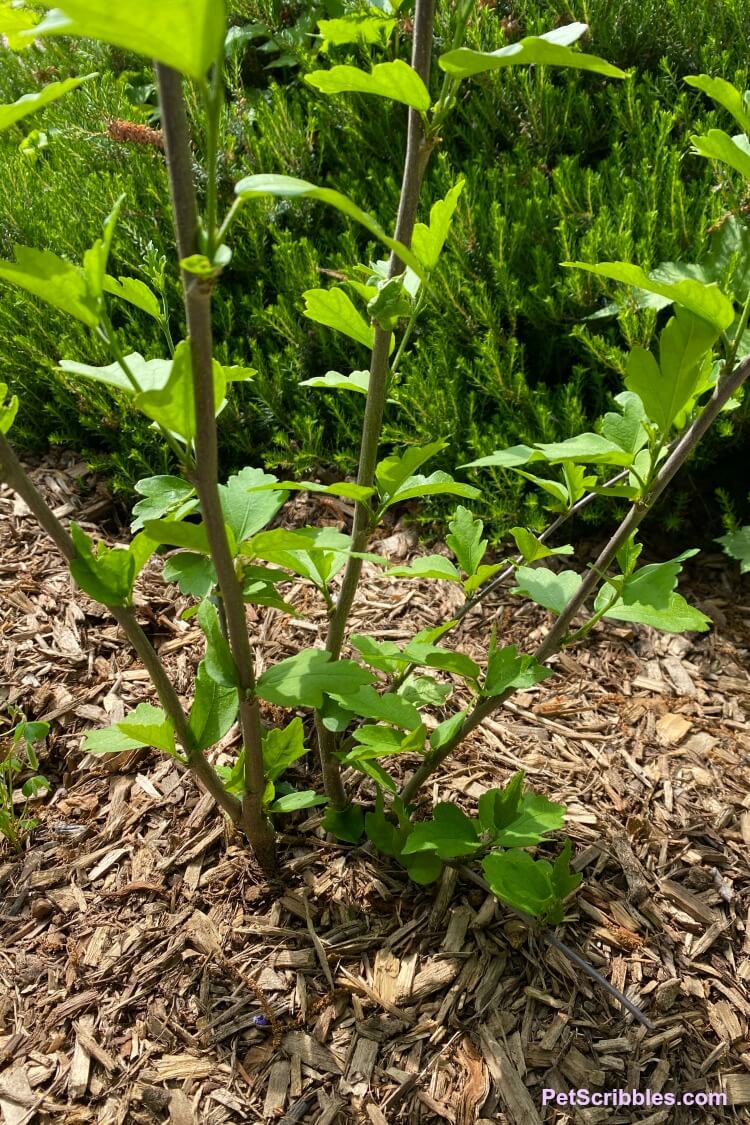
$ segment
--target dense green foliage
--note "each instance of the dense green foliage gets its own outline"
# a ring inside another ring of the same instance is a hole
[[[554,20],[584,19],[591,24],[590,50],[637,72],[629,83],[607,82],[586,74],[519,69],[467,83],[427,182],[426,200],[442,197],[461,172],[467,181],[439,278],[435,313],[428,308],[400,377],[396,405],[388,406],[385,440],[447,439],[446,468],[524,440],[554,441],[578,432],[609,407],[625,361],[621,346],[650,341],[655,314],[627,314],[620,321],[584,321],[614,290],[610,282],[558,266],[561,260],[626,259],[650,267],[664,260],[696,260],[705,247],[708,230],[728,209],[737,209],[736,180],[715,172],[709,163],[688,153],[688,132],[709,129],[721,119],[704,96],[681,83],[685,74],[707,71],[746,86],[745,46],[750,36],[750,10],[742,0],[722,4],[608,0],[484,5],[469,30],[470,44],[487,49],[549,27]],[[257,379],[238,388],[221,422],[225,470],[249,463],[283,466],[294,475],[352,472],[363,401],[297,385],[332,368],[345,372],[363,366],[365,350],[302,318],[300,293],[338,269],[381,253],[337,213],[272,199],[247,209],[234,230],[235,265],[226,270],[215,304],[219,359],[255,366]],[[113,250],[113,271],[153,279],[160,255],[172,255],[172,232],[159,224],[168,192],[159,148],[129,141],[111,121],[149,122],[154,100],[150,74],[135,57],[80,43],[48,41],[2,62],[0,100],[7,101],[47,80],[99,70],[100,77],[4,136],[0,153],[6,188],[0,199],[0,255],[9,258],[13,242],[47,247],[77,260],[121,192],[127,196]],[[237,44],[230,66],[234,90],[222,145],[220,193],[229,201],[234,181],[253,172],[281,172],[337,187],[385,222],[396,208],[403,143],[403,113],[381,99],[325,99],[300,83],[296,75],[309,64],[305,23],[296,29],[294,5],[235,3],[235,22],[261,21],[280,31],[275,45],[262,35]],[[103,364],[108,358],[85,329],[49,309],[39,318],[34,299],[6,292],[0,308],[0,379],[25,392],[14,436],[26,449],[42,449],[49,440],[73,446],[128,491],[137,477],[164,470],[170,462],[157,437],[129,407],[103,389],[82,397],[48,356]],[[497,535],[511,523],[535,522],[534,499],[510,474],[497,474],[488,513]],[[148,357],[164,354],[164,343],[154,322],[134,311],[120,312],[124,343],[131,337]],[[716,461],[721,435],[700,456]],[[742,410],[722,425],[742,430]],[[200,183],[202,153],[195,151]],[[175,312],[174,338],[182,336]]]

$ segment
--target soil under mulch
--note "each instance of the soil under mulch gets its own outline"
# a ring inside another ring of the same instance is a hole
[[[693,598],[717,623],[708,635],[668,636],[640,627],[599,627],[586,647],[557,658],[555,676],[535,691],[515,696],[437,776],[428,797],[456,800],[472,810],[480,793],[523,768],[532,787],[565,804],[582,884],[558,933],[646,1012],[656,1027],[652,1033],[484,892],[451,870],[437,887],[416,888],[394,864],[362,848],[330,844],[308,812],[285,818],[280,884],[268,886],[210,801],[172,761],[145,750],[103,759],[81,754],[82,732],[115,721],[152,691],[107,612],[73,589],[66,569],[17,498],[0,489],[0,715],[12,705],[53,725],[41,769],[60,786],[38,806],[40,825],[19,857],[0,847],[0,1107],[3,1122],[108,1123],[341,1122],[535,1125],[540,1121],[682,1123],[747,1120],[750,1093],[750,733],[747,727],[750,600],[733,567],[705,555],[691,573]],[[368,567],[354,616],[358,631],[403,642],[458,604],[450,585],[390,580]],[[196,626],[177,618],[185,604],[161,580],[155,559],[138,587],[141,620],[185,696],[202,648]],[[107,496],[72,458],[60,456],[33,470],[38,485],[63,520],[97,521],[111,509]],[[726,1091],[732,1108],[544,1108],[542,1091]],[[294,621],[271,610],[248,611],[267,663],[321,642],[325,610],[301,585],[284,594],[308,615]],[[549,624],[544,613],[505,592],[471,613],[454,636],[456,647],[480,655],[492,621],[528,649]],[[397,530],[380,549],[407,555],[414,546]],[[219,748],[216,761],[230,762],[238,740],[234,730]],[[345,527],[342,505],[318,509],[322,519]],[[317,781],[312,753],[295,780]],[[352,780],[370,800],[369,782]],[[310,515],[301,504],[291,519]]]

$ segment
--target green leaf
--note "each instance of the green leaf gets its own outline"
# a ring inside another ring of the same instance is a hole
[[[565,484],[558,481],[540,477],[520,469],[516,469],[517,474],[534,484],[553,498],[552,502],[544,506],[554,511],[567,511],[572,505],[573,501]]]
[[[149,744],[141,740],[126,734],[115,724],[107,728],[87,731],[83,740],[82,749],[88,753],[99,754],[119,753],[140,748]]]
[[[626,390],[615,397],[615,401],[622,409],[622,413],[608,412],[603,416],[601,427],[603,437],[635,455],[648,443],[648,434],[643,424],[647,417],[642,401],[638,395]]]
[[[426,641],[415,638],[407,645],[403,653],[412,663],[430,667],[458,675],[473,680],[477,679],[480,674],[479,665],[466,654],[443,648]]]
[[[521,527],[514,527],[510,529],[518,550],[526,563],[536,562],[546,557],[561,555],[573,555],[573,548],[570,544],[555,548],[550,548],[530,531]]]
[[[667,434],[680,415],[703,389],[702,370],[716,336],[715,329],[704,320],[678,307],[660,335],[660,361],[658,365],[652,353],[638,346],[633,348],[627,360],[625,382],[627,387],[639,396],[650,419],[658,425],[662,433]]]
[[[325,375],[301,381],[299,385],[321,388],[352,391],[366,396],[369,388],[369,370],[356,370],[346,376],[336,371],[328,371]]]
[[[387,18],[381,13],[374,14],[375,8],[369,8],[370,14],[362,15],[351,13],[343,18],[318,20],[319,33],[322,37],[321,52],[326,54],[331,46],[342,46],[352,44],[360,46],[385,46],[396,24],[396,20]]]
[[[399,818],[397,825],[384,815],[382,792],[378,790],[376,798],[376,811],[365,814],[365,832],[367,837],[381,854],[394,858],[399,857],[404,843],[411,830],[411,825],[407,817]]]
[[[62,360],[59,365],[66,373],[96,381],[133,395],[138,393],[118,362],[99,367],[68,360]],[[159,359],[145,360],[137,351],[124,357],[127,367],[137,382],[139,391],[163,389],[169,379],[172,364],[170,360]]]
[[[410,879],[419,885],[428,885],[434,882],[441,876],[444,864],[435,852],[421,852],[413,855],[403,855],[402,860]]]
[[[475,487],[457,482],[448,473],[438,470],[427,476],[418,473],[406,479],[397,491],[392,494],[380,507],[384,510],[396,503],[402,503],[409,500],[430,495],[455,495],[470,499],[476,499],[481,495],[479,490]]]
[[[343,481],[327,485],[312,481],[304,481],[296,482],[287,480],[278,482],[273,486],[265,486],[268,488],[272,487],[276,490],[301,491],[307,491],[321,494],[338,496],[363,501],[367,500],[374,492],[374,488],[360,486],[353,482]]]
[[[456,557],[459,564],[465,573],[470,576],[475,573],[483,558],[486,550],[488,541],[482,537],[484,525],[481,519],[474,519],[471,511],[462,506],[458,506],[448,526],[450,533],[446,538],[446,543]]]
[[[365,828],[364,816],[361,807],[357,805],[349,805],[343,810],[338,810],[328,807],[322,822],[323,829],[340,839],[353,844],[357,844],[363,836]]]
[[[692,312],[714,326],[718,335],[726,330],[734,320],[734,307],[732,301],[713,283],[708,285],[694,279],[686,279],[672,283],[660,281],[637,266],[629,263],[615,262],[593,264],[580,262],[563,262],[566,267],[576,268],[660,295]]]
[[[478,74],[514,65],[551,65],[589,71],[613,78],[628,78],[627,73],[598,57],[571,50],[569,44],[576,42],[587,30],[587,24],[573,23],[555,29],[540,36],[529,36],[493,52],[482,52],[463,47],[450,51],[439,59],[439,66],[449,74],[457,78],[471,77]]]
[[[308,752],[304,744],[304,730],[301,718],[297,716],[285,728],[272,728],[263,735],[263,763],[265,775],[273,781],[277,780],[292,764]]]
[[[509,848],[520,848],[535,845],[542,841],[546,834],[562,827],[565,817],[565,806],[550,801],[541,794],[526,793],[522,798],[513,818],[503,825],[499,825],[495,841],[499,845]]]
[[[436,202],[431,208],[429,225],[416,222],[412,237],[412,249],[428,273],[434,270],[438,263],[440,255],[450,232],[452,218],[465,185],[465,181],[462,177],[448,192],[445,198]]]
[[[666,607],[677,583],[678,576],[682,570],[682,563],[698,553],[697,548],[684,552],[674,559],[661,563],[649,564],[638,569],[624,579],[620,595],[626,605],[640,603],[659,609]],[[603,596],[606,592],[606,587],[601,592]]]
[[[398,786],[394,778],[375,760],[371,758],[352,758],[349,764],[354,768],[368,776],[375,782],[377,786],[390,792],[395,795],[398,793]]]
[[[239,696],[236,689],[221,686],[209,675],[204,661],[200,662],[196,678],[194,699],[189,718],[189,729],[194,742],[194,749],[200,751],[215,745],[229,731],[236,719],[239,707]]]
[[[268,491],[262,487],[270,485],[275,488],[278,484],[277,478],[258,468],[247,467],[229,478],[226,485],[219,486],[221,505],[225,522],[231,529],[238,544],[259,532],[273,519],[287,498],[284,492]]]
[[[447,442],[439,440],[423,446],[411,446],[401,455],[393,454],[379,462],[376,468],[376,479],[380,496],[384,499],[390,498],[403,486],[416,470],[427,461],[447,447]]]
[[[104,292],[116,296],[147,314],[160,323],[163,318],[163,312],[157,297],[149,287],[141,280],[125,276],[117,278],[108,275],[104,277],[103,286]]]
[[[725,131],[713,129],[703,135],[691,135],[690,140],[696,153],[708,159],[720,161],[737,171],[746,179],[750,179],[750,154],[741,142],[743,137],[732,138]]]
[[[266,670],[257,681],[257,694],[265,701],[285,706],[321,708],[324,694],[343,695],[354,693],[362,686],[374,682],[374,676],[352,660],[332,660],[330,653],[317,649],[305,649]]]
[[[63,0],[61,7],[54,7],[48,0],[44,0],[44,6],[53,10],[26,35],[31,39],[46,35],[59,35],[99,40],[163,63],[197,80],[202,80],[222,49],[226,27],[226,14],[223,0],[161,0],[155,5],[149,0],[131,0],[115,7],[107,0]]]
[[[130,603],[136,572],[136,558],[130,550],[119,548],[108,549],[100,542],[94,555],[93,543],[76,522],[71,522],[70,530],[77,556],[69,565],[72,576],[81,589],[96,601],[109,606],[126,606]]]
[[[741,93],[729,82],[721,78],[703,74],[687,76],[683,79],[687,84],[703,92],[728,111],[734,118],[742,131],[746,134],[750,133],[750,113],[747,109]]]
[[[440,683],[432,677],[426,676],[419,676],[411,674],[399,689],[399,694],[419,708],[427,706],[442,707],[453,692],[453,685]]]
[[[432,732],[430,739],[430,745],[432,750],[437,751],[441,749],[451,742],[459,735],[468,712],[465,710],[461,710],[439,724]]]
[[[319,795],[313,790],[291,792],[278,798],[268,806],[268,811],[272,813],[288,813],[326,804],[328,800],[327,796]]]
[[[543,681],[553,675],[553,671],[538,662],[531,655],[519,654],[514,644],[498,649],[494,647],[494,634],[488,660],[487,672],[482,690],[483,695],[498,696],[510,688],[525,690]]]
[[[17,286],[93,328],[97,327],[100,317],[98,300],[89,290],[85,274],[81,268],[64,260],[48,250],[42,251],[18,245],[14,247],[15,262],[0,261],[0,279]]]
[[[5,434],[9,431],[16,417],[19,406],[19,400],[17,395],[13,395],[6,399],[8,388],[7,384],[0,382],[0,434]]]
[[[572,852],[572,841],[567,839],[561,852],[553,865],[551,881],[556,897],[562,902],[582,883],[582,877],[580,873],[573,873],[570,868],[570,860]]]
[[[142,745],[151,746],[170,754],[175,754],[174,726],[163,709],[147,703],[141,703],[127,716],[121,721],[115,725],[119,730],[130,738],[140,741]]]
[[[744,574],[750,571],[750,526],[745,526],[717,538],[717,542],[721,544],[726,554],[730,557],[740,562],[740,572]]]
[[[393,693],[379,694],[371,685],[372,678],[370,673],[359,669],[369,679],[353,690],[340,689],[326,690],[328,694],[343,705],[346,709],[361,717],[380,720],[411,731],[420,727],[421,721],[419,714],[415,707],[401,696]],[[356,669],[361,666],[355,664]]]
[[[605,437],[594,433],[584,433],[560,442],[541,444],[536,444],[534,448],[539,451],[549,464],[554,464],[567,461],[618,466],[627,465],[632,462],[632,455]]]
[[[412,67],[402,60],[377,64],[369,73],[352,66],[339,65],[327,70],[314,71],[304,76],[307,83],[325,94],[335,94],[345,92],[355,92],[380,96],[405,104],[425,113],[431,106],[430,95],[422,79]]]
[[[481,861],[485,877],[495,895],[512,907],[534,917],[540,917],[557,902],[552,882],[552,866],[546,861],[533,859],[529,853],[521,850],[491,852]]]
[[[461,468],[498,467],[513,469],[532,461],[540,459],[531,446],[521,444],[497,451],[461,466]]]
[[[346,335],[370,349],[373,345],[374,335],[374,328],[366,322],[343,289],[309,289],[303,294],[305,302],[304,316],[317,323],[322,324]]]
[[[581,575],[576,572],[568,570],[556,572],[540,567],[519,567],[515,573],[519,585],[511,591],[516,594],[524,594],[537,604],[558,614],[562,613],[567,604],[580,587],[582,580]]]
[[[159,545],[166,545],[186,548],[188,550],[208,555],[210,551],[205,527],[202,523],[198,524],[170,519],[161,519],[155,520],[145,519],[144,524],[144,531]]]
[[[91,248],[86,250],[83,256],[83,268],[88,288],[91,295],[100,301],[103,296],[106,271],[115,229],[125,197],[124,193],[117,199],[111,212],[104,221],[102,237],[96,240]]]
[[[402,854],[407,855],[425,851],[434,852],[444,861],[472,854],[480,848],[479,836],[477,828],[479,822],[468,817],[453,803],[442,802],[435,805],[432,820],[415,824],[404,845]]]
[[[216,607],[207,599],[200,604],[197,615],[199,623],[206,639],[206,650],[203,662],[207,674],[219,685],[230,688],[239,686],[237,669],[227,641],[222,632]]]
[[[163,580],[168,583],[176,583],[183,595],[204,599],[218,580],[211,560],[204,555],[190,552],[179,552],[166,560],[162,572]]]
[[[395,643],[390,641],[378,641],[368,636],[355,634],[349,637],[349,642],[360,654],[365,662],[371,666],[390,675],[396,675],[409,664],[409,660]]]
[[[157,520],[169,514],[175,520],[181,520],[199,506],[194,487],[181,478],[168,475],[162,475],[140,479],[135,486],[135,491],[145,498],[137,502],[133,508],[133,519],[131,523],[131,531],[135,532],[143,528],[146,520]]]
[[[393,331],[397,326],[400,319],[410,317],[412,310],[412,303],[404,284],[404,275],[402,275],[380,281],[374,293],[367,302],[367,311],[370,319],[385,331]]]
[[[386,576],[430,579],[443,580],[460,583],[462,578],[453,563],[444,556],[438,555],[418,556],[411,564],[385,568]],[[373,556],[367,556],[371,559],[374,560]]]
[[[360,744],[346,755],[345,761],[380,757],[398,753],[419,752],[423,751],[426,732],[424,724],[420,724],[405,736],[402,732],[379,724],[366,724],[353,732],[353,738]]]
[[[40,17],[36,13],[24,8],[16,8],[5,1],[0,9],[0,34],[6,38],[8,47],[12,50],[19,50],[30,45],[30,41],[23,38],[22,33],[34,27]]]
[[[522,799],[525,779],[524,771],[518,771],[502,789],[492,789],[485,792],[480,796],[478,804],[478,813],[481,831],[494,833],[503,829],[518,817]]]
[[[193,390],[192,358],[189,340],[184,340],[177,345],[167,381],[161,388],[143,391],[135,396],[134,406],[169,432],[186,442],[192,442],[196,433],[196,420]],[[218,413],[224,400],[226,387],[223,371],[220,364],[213,360],[214,412]]]
[[[627,605],[619,600],[604,614],[605,618],[621,621],[641,623],[666,632],[684,632],[689,631],[706,632],[712,623],[711,618],[688,604],[682,596],[677,593],[672,593],[666,606],[659,609],[639,603]]]
[[[246,177],[235,186],[235,194],[244,199],[256,196],[270,195],[285,198],[310,198],[326,203],[362,225],[377,239],[397,254],[399,259],[406,265],[410,266],[419,277],[423,277],[423,270],[415,255],[402,244],[389,237],[377,221],[370,215],[363,211],[346,196],[339,192],[331,189],[318,187],[304,180],[282,175],[264,174]]]
[[[23,95],[11,104],[0,105],[0,132],[9,128],[18,121],[34,113],[99,75],[92,73],[87,75],[49,83],[40,90]]]

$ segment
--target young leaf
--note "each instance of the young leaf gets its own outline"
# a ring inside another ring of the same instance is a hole
[[[200,604],[197,615],[199,623],[206,639],[206,650],[203,662],[207,674],[220,686],[228,688],[238,688],[239,684],[237,669],[227,641],[222,632],[216,607],[207,599]]]
[[[535,562],[547,557],[559,555],[573,555],[573,548],[570,544],[555,548],[550,548],[530,531],[521,527],[514,527],[510,529],[516,544],[517,548],[526,563]]]
[[[423,749],[426,732],[424,724],[418,726],[405,735],[392,727],[379,724],[366,724],[353,732],[353,737],[360,745],[348,753],[345,760],[354,760],[380,757],[398,753],[419,752]]]
[[[380,96],[405,104],[425,113],[431,106],[430,94],[421,78],[414,69],[402,60],[376,64],[369,73],[352,66],[339,65],[327,70],[314,71],[304,76],[307,83],[325,94],[335,94],[345,92],[355,92]]]
[[[18,121],[30,115],[99,75],[92,73],[87,75],[49,83],[40,90],[26,94],[10,104],[0,105],[0,132],[9,128]]]
[[[86,731],[82,745],[84,751],[94,754],[103,754],[118,753],[138,749],[148,745],[148,742],[125,733],[120,728],[118,724],[109,727],[97,730]]]
[[[480,676],[480,668],[468,655],[441,647],[415,637],[407,646],[404,651],[404,655],[413,663],[430,667],[451,673],[474,681]]]
[[[382,792],[378,790],[376,800],[376,811],[365,814],[365,832],[367,837],[381,854],[394,858],[399,857],[404,843],[409,834],[411,826],[407,818],[395,825],[384,813]]]
[[[418,556],[411,564],[392,567],[387,566],[384,573],[388,576],[442,580],[460,583],[462,578],[453,563],[443,555]],[[374,557],[370,555],[367,557],[374,561]],[[387,563],[387,559],[382,561]]]
[[[193,511],[198,505],[194,487],[179,477],[163,475],[140,479],[135,486],[135,491],[145,498],[137,502],[133,508],[133,519],[130,526],[132,533],[142,529],[146,520],[157,520],[169,515],[175,520],[180,520]]]
[[[480,491],[475,487],[457,482],[448,473],[438,470],[428,476],[417,474],[407,478],[399,488],[381,504],[381,509],[384,510],[396,503],[402,503],[415,498],[433,495],[455,495],[474,500],[480,496]]]
[[[430,739],[430,745],[432,750],[440,750],[460,734],[465,718],[468,713],[465,709],[451,716],[439,724],[432,732]]]
[[[259,532],[272,520],[284,503],[287,497],[283,491],[264,491],[263,486],[278,486],[277,478],[258,468],[247,467],[229,478],[226,485],[219,486],[220,499],[225,522],[231,529],[238,544]]]
[[[0,261],[0,279],[21,288],[93,328],[97,327],[100,317],[98,300],[89,290],[85,274],[81,268],[64,260],[48,250],[42,251],[18,245],[14,247],[15,262]]]
[[[47,35],[59,35],[99,40],[163,63],[197,80],[202,80],[222,49],[226,26],[225,0],[161,0],[156,6],[149,0],[131,0],[115,7],[107,0],[63,0],[62,8],[54,7],[50,0],[44,0],[44,6],[52,9],[42,21],[26,34],[29,39]]]
[[[324,694],[345,695],[355,692],[362,686],[373,682],[374,676],[352,660],[332,660],[330,653],[317,649],[305,649],[267,669],[258,680],[257,693],[263,700],[283,706],[299,706],[317,708],[322,706]]]
[[[552,883],[552,867],[546,860],[534,860],[529,853],[521,850],[491,852],[482,861],[483,872],[494,894],[512,907],[534,917],[542,917],[557,899]]]
[[[244,199],[256,196],[270,195],[285,198],[310,198],[326,203],[361,224],[376,238],[397,254],[400,260],[406,265],[410,266],[419,277],[423,277],[423,270],[415,255],[407,248],[387,235],[378,222],[371,216],[363,211],[346,196],[332,189],[318,187],[304,180],[282,175],[264,174],[246,177],[235,186],[235,194]]]
[[[622,601],[627,605],[641,603],[658,609],[666,607],[677,583],[678,576],[682,569],[682,563],[698,553],[697,549],[684,551],[680,556],[662,563],[649,564],[635,571],[625,578],[621,590]]]
[[[263,735],[263,762],[265,775],[273,781],[277,780],[292,764],[308,752],[304,744],[304,731],[302,721],[297,715],[285,728],[272,728]]]
[[[460,196],[465,185],[465,181],[462,177],[448,192],[445,198],[436,202],[431,208],[429,225],[416,222],[412,237],[412,249],[419,259],[427,272],[434,270],[438,263],[440,255],[450,232],[451,222]]]
[[[464,468],[493,467],[516,468],[541,458],[530,445],[518,445],[500,450],[459,467]]]
[[[327,796],[319,795],[313,790],[291,792],[283,795],[268,805],[268,811],[272,813],[287,813],[326,804],[328,800]]]
[[[746,179],[750,179],[750,153],[742,142],[747,140],[742,134],[735,138],[731,137],[723,130],[713,129],[702,135],[691,135],[690,140],[696,153],[708,159],[720,161],[737,171]]]
[[[318,29],[322,38],[321,53],[327,53],[331,46],[343,46],[353,44],[360,46],[374,46],[385,47],[396,24],[397,20],[388,18],[374,7],[368,8],[368,14],[349,13],[343,18],[318,20]]]
[[[516,571],[516,578],[519,584],[511,592],[515,594],[524,594],[537,604],[560,615],[581,584],[582,578],[576,571],[566,571],[554,572],[546,568],[519,567]]]
[[[421,720],[418,712],[414,706],[398,694],[388,693],[381,695],[371,686],[371,682],[366,682],[354,690],[327,690],[327,692],[345,708],[360,717],[380,720],[411,731],[421,727]],[[371,673],[364,672],[369,678]]]
[[[542,841],[546,834],[563,826],[565,815],[565,807],[550,801],[541,794],[527,793],[522,797],[514,818],[507,823],[498,827],[495,841],[498,845],[509,848],[520,848],[535,845]]]
[[[666,606],[659,609],[639,603],[627,605],[618,600],[603,616],[609,619],[645,624],[662,631],[671,632],[684,632],[689,631],[706,632],[712,623],[711,618],[688,604],[682,596],[677,593],[672,593]]]
[[[134,406],[165,429],[185,442],[192,442],[196,433],[196,421],[193,388],[192,359],[189,341],[184,340],[177,345],[167,381],[162,388],[143,391],[135,396]],[[217,361],[213,361],[214,402],[216,414],[220,410],[225,396],[226,384],[222,367]]]
[[[734,307],[732,301],[714,284],[708,285],[690,278],[671,283],[662,281],[647,274],[638,266],[623,262],[614,262],[593,264],[580,262],[564,262],[565,266],[584,270],[665,297],[701,317],[715,328],[717,335],[726,330],[734,320]]]
[[[336,371],[328,371],[325,375],[301,381],[298,385],[338,390],[349,390],[366,396],[369,388],[369,370],[356,370],[346,376]]]
[[[339,839],[355,844],[359,842],[364,833],[364,816],[361,807],[357,805],[349,805],[343,810],[338,810],[328,807],[322,821],[322,826],[324,830],[331,833]]]
[[[166,545],[186,548],[187,550],[208,555],[210,551],[205,525],[190,522],[178,521],[174,519],[145,519],[143,523],[145,533],[159,545]]]
[[[582,883],[582,874],[570,872],[570,860],[572,852],[572,841],[567,839],[561,852],[552,867],[551,883],[557,899],[562,902]]]
[[[19,400],[17,395],[13,395],[6,399],[8,388],[7,384],[0,382],[0,434],[5,434],[9,431],[16,417],[19,406]]]
[[[351,758],[347,757],[347,762],[354,768],[368,776],[375,782],[377,786],[395,795],[398,791],[398,786],[394,778],[373,758]]]
[[[119,730],[132,739],[138,740],[144,745],[152,746],[169,754],[175,754],[174,726],[163,709],[147,703],[141,703],[127,716],[116,725]]]
[[[595,433],[584,433],[560,442],[541,444],[536,444],[535,448],[550,465],[566,461],[617,466],[627,465],[632,462],[632,455],[605,437]]]
[[[410,879],[419,885],[428,885],[434,882],[441,876],[444,866],[443,862],[435,852],[425,852],[408,855],[403,855],[398,858],[404,865]]]
[[[742,131],[750,135],[750,112],[740,92],[729,82],[721,78],[703,74],[687,76],[683,80],[690,86],[699,89],[728,111],[734,118]]]
[[[604,415],[601,425],[602,436],[635,456],[648,442],[648,434],[643,424],[647,417],[642,400],[634,392],[626,391],[615,396],[615,401],[622,409],[621,413],[609,412]]]
[[[496,789],[488,790],[480,796],[478,804],[478,813],[481,831],[495,833],[514,821],[518,816],[524,789],[525,776],[523,771],[518,771],[502,789]]]
[[[124,357],[127,367],[137,383],[139,391],[162,390],[169,379],[172,364],[170,360],[159,359],[145,360],[140,353],[134,352]],[[131,395],[138,393],[119,362],[99,367],[68,360],[61,360],[59,365],[66,373],[103,383]]]
[[[485,553],[488,541],[482,537],[484,525],[481,519],[474,519],[472,514],[466,507],[458,506],[449,525],[450,534],[446,538],[446,543],[454,554],[460,566],[468,576],[472,576],[480,564]]]
[[[370,349],[373,347],[374,328],[364,320],[345,291],[337,288],[308,290],[303,294],[305,301],[304,316],[315,322],[322,324],[346,335]]]
[[[182,594],[201,599],[205,598],[217,582],[216,572],[210,559],[204,555],[191,552],[179,552],[166,560],[162,572],[163,580],[168,583],[176,583]]]
[[[131,551],[121,548],[108,549],[99,543],[95,554],[93,548],[93,542],[74,521],[69,529],[78,555],[70,564],[70,571],[77,584],[96,601],[109,606],[125,606],[130,603],[136,572],[136,558]]]
[[[200,662],[196,678],[194,699],[189,718],[189,727],[194,743],[194,749],[200,751],[215,745],[230,729],[236,719],[239,707],[239,696],[236,689],[221,686],[209,675],[204,661]]]
[[[726,554],[731,558],[740,561],[740,574],[747,573],[750,569],[750,526],[746,526],[717,538],[717,542],[721,544]]]
[[[490,651],[486,676],[482,691],[482,695],[493,696],[500,695],[510,688],[525,690],[543,681],[553,675],[553,671],[539,663],[530,655],[519,655],[515,645],[510,645],[497,650],[494,646],[494,637]]]
[[[434,852],[444,861],[472,854],[479,849],[480,843],[477,828],[479,822],[468,817],[453,803],[442,802],[435,805],[432,820],[415,824],[404,844],[402,854],[407,855],[425,851]]]
[[[412,673],[399,689],[399,694],[419,708],[428,706],[437,707],[443,707],[453,690],[452,684],[441,684],[431,676],[418,676]]]
[[[163,318],[163,312],[158,299],[149,286],[139,279],[123,276],[116,278],[108,275],[104,277],[103,286],[104,292],[116,296],[147,314],[157,321],[161,322]]]
[[[451,51],[439,58],[439,65],[444,71],[457,78],[471,77],[477,74],[515,65],[551,65],[589,71],[613,78],[628,78],[627,73],[599,57],[571,50],[569,44],[576,42],[587,30],[587,24],[573,23],[555,29],[540,36],[529,36],[493,52],[482,52],[463,47]]]
[[[410,663],[409,659],[393,641],[378,641],[366,635],[353,634],[349,638],[349,642],[360,654],[365,662],[372,667],[384,672],[389,675],[396,675]]]

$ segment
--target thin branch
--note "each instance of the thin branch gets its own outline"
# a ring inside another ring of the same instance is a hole
[[[509,910],[524,921],[536,936],[550,946],[556,949],[580,969],[593,981],[599,985],[648,1030],[653,1032],[656,1026],[628,997],[613,985],[592,965],[583,957],[549,931],[540,926],[535,919],[502,901],[503,908]],[[489,884],[469,867],[462,865],[459,869],[464,876],[488,893],[494,894]]]
[[[182,271],[183,291],[188,334],[191,346],[196,423],[196,463],[195,484],[225,611],[229,644],[236,668],[240,697],[240,720],[246,763],[243,826],[261,865],[269,871],[276,865],[272,828],[262,809],[264,782],[261,721],[255,689],[254,668],[241,585],[238,579],[228,541],[218,487],[218,460],[214,397],[211,283]],[[198,216],[193,174],[190,136],[180,74],[158,62],[156,68],[177,245],[180,258],[190,257],[198,251]]]
[[[600,580],[600,576],[607,571],[617,553],[651,510],[655,502],[686,461],[725,405],[750,376],[750,356],[718,383],[710,401],[675,444],[656,475],[647,496],[635,502],[595,562],[585,575],[579,588],[568,602],[552,628],[534,654],[536,660],[543,662],[560,649],[566,641],[569,626]],[[480,700],[464,721],[457,735],[439,749],[428,753],[402,789],[401,798],[408,804],[432,774],[464,739],[516,691],[513,687],[501,694]]]
[[[370,489],[374,481],[389,375],[389,357],[392,333],[375,325],[370,375],[361,442],[357,484]],[[410,247],[423,177],[435,141],[426,139],[422,115],[414,109],[409,109],[407,145],[398,213],[394,238],[405,246]],[[349,556],[335,608],[330,617],[326,648],[335,660],[340,655],[347,623],[361,575],[362,560]],[[416,0],[412,55],[412,66],[425,83],[429,83],[435,8],[436,0]],[[335,738],[323,725],[321,716],[315,716],[322,767],[328,795],[333,807],[342,807],[346,800],[340,779],[338,762],[334,756]],[[352,530],[352,552],[365,551],[373,520],[372,508],[365,502],[357,501]],[[403,265],[394,253],[389,262],[389,278],[403,272]]]
[[[134,610],[129,607],[108,607],[113,616],[125,633],[151,678],[162,705],[174,726],[177,738],[187,754],[189,767],[218,804],[237,826],[242,822],[242,809],[239,801],[226,791],[217,774],[201,752],[195,749],[187,718],[176,691],[157,653],[138,622]],[[40,525],[53,541],[64,558],[73,563],[78,557],[73,540],[29,478],[4,435],[0,434],[0,471],[4,479],[26,504]]]

